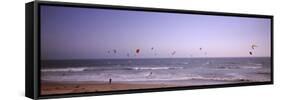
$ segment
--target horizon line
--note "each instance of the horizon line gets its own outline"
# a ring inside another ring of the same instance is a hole
[[[256,56],[252,57],[248,56],[243,56],[241,57],[178,57],[176,58],[172,57],[168,58],[170,57],[156,58],[82,58],[78,59],[80,58],[68,59],[40,59],[41,61],[54,60],[115,60],[130,59],[196,59],[201,58],[199,59],[204,58],[270,58],[273,56]]]

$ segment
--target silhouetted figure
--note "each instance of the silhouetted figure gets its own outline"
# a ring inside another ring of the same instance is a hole
[[[152,77],[152,72],[151,72],[145,77],[150,78]]]
[[[110,85],[112,83],[112,79],[110,77],[109,82]]]

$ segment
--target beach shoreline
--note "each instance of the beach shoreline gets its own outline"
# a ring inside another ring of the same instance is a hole
[[[172,87],[176,87],[175,85],[167,84],[154,84],[130,83],[115,82],[110,84],[107,82],[92,82],[78,83],[72,82],[74,83],[69,83],[51,82],[46,82],[46,81],[41,83],[41,95],[45,95],[60,94],[79,93],[99,92],[112,91],[124,90],[141,89],[146,89],[159,88]]]
[[[159,81],[155,82],[151,81],[143,82],[136,82],[138,81],[132,82],[112,82],[111,84],[108,82],[93,81],[89,82],[58,82],[42,81],[41,86],[41,95],[63,94],[76,93],[88,93],[99,92],[112,91],[127,90],[144,89],[163,88],[189,86],[193,86],[212,85],[224,84],[239,83],[246,83],[249,81],[239,81],[235,82],[231,81],[215,81],[197,80],[179,80],[177,81]]]

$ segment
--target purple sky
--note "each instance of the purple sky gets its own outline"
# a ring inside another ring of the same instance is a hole
[[[110,58],[157,58],[198,57],[245,57],[270,56],[270,19],[260,18],[231,17],[219,16],[183,14],[151,12],[115,10],[111,10],[87,8],[60,7],[50,6],[41,6],[41,53],[42,59],[87,59]],[[254,50],[250,49],[252,44],[256,44],[258,47]],[[135,51],[139,48],[140,49],[140,53],[136,55]],[[253,51],[253,55],[249,55],[249,51]],[[113,53],[113,49],[116,49],[117,53]],[[171,54],[175,51],[177,52],[173,55]]]

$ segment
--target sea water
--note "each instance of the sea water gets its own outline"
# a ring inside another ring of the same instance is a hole
[[[110,78],[113,82],[128,83],[133,82],[153,84],[159,84],[157,83],[166,84],[184,85],[187,84],[215,84],[231,83],[248,82],[263,82],[271,80],[271,59],[268,57],[251,57],[247,58],[242,58],[180,58],[138,59],[97,59],[75,60],[45,60],[41,61],[41,81],[58,82],[101,82],[108,82]]]

